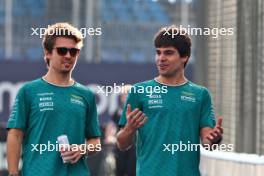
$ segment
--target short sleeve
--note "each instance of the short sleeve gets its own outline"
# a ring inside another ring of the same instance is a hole
[[[126,100],[125,106],[123,108],[122,114],[120,119],[119,122],[119,126],[120,128],[124,126],[125,126],[126,122],[127,122],[126,115],[127,106],[129,103],[131,107],[131,111],[132,111],[136,108],[140,108],[138,109],[142,110],[140,106],[140,105],[139,101],[138,96],[134,88],[136,87],[133,87],[129,90],[131,90]]]
[[[208,127],[213,128],[214,128],[215,124],[216,124],[214,111],[211,98],[209,91],[205,88],[203,91],[202,96],[201,112],[200,121],[200,128]]]
[[[30,103],[27,99],[26,91],[24,85],[18,92],[18,93],[16,96],[12,109],[9,119],[7,123],[7,129],[15,128],[20,129],[25,132],[26,130],[27,123],[27,119],[29,118],[30,107]]]
[[[100,130],[98,118],[96,104],[95,96],[93,93],[92,96],[91,95],[88,107],[89,106],[87,110],[86,119],[86,134],[85,134],[87,139],[98,137],[102,136],[101,135],[101,131]]]

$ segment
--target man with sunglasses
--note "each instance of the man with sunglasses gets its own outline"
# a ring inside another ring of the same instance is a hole
[[[42,78],[27,83],[20,89],[16,98],[14,106],[7,125],[8,132],[7,143],[7,157],[9,174],[14,176],[19,175],[18,168],[21,147],[22,145],[22,160],[23,164],[21,174],[27,176],[48,176],[52,175],[63,176],[86,176],[90,174],[84,155],[95,153],[101,149],[100,138],[100,133],[97,115],[95,96],[89,89],[73,80],[71,75],[80,53],[83,43],[82,36],[79,30],[67,23],[57,23],[48,27],[43,39],[44,57],[47,65],[48,71]],[[58,144],[57,138],[62,135],[67,135],[70,147],[62,149]]]

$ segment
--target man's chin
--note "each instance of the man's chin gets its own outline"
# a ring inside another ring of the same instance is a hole
[[[167,72],[159,72],[159,74],[160,76],[168,78],[173,77],[173,74],[171,74]]]
[[[61,73],[65,74],[69,74],[72,70],[73,69],[63,69],[62,68]]]
[[[164,76],[168,75],[168,72],[166,71],[159,70],[159,75]]]

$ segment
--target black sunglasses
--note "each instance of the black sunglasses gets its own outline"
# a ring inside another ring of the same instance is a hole
[[[74,57],[79,53],[80,49],[74,48],[59,47],[57,47],[53,49],[56,49],[57,53],[62,56],[65,56],[68,52],[68,50],[70,54],[73,58]]]

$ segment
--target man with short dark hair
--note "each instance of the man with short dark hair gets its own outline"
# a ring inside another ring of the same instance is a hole
[[[126,105],[119,123],[121,129],[117,135],[118,145],[120,149],[125,150],[131,146],[136,138],[137,156],[137,176],[200,176],[199,168],[200,154],[200,140],[207,149],[212,149],[213,144],[219,144],[222,138],[223,130],[221,126],[222,118],[219,118],[217,124],[216,122],[210,95],[208,90],[204,87],[194,84],[185,77],[184,73],[185,67],[189,59],[191,51],[191,40],[187,34],[185,35],[176,26],[170,26],[161,29],[156,35],[154,39],[154,44],[156,48],[156,63],[159,73],[157,77],[151,80],[135,84],[127,98]]]
[[[8,170],[10,175],[15,176],[19,175],[18,167],[21,148],[22,145],[22,160],[23,164],[21,174],[27,176],[69,176],[86,176],[90,175],[84,155],[86,153],[91,154],[99,151],[101,147],[99,138],[101,134],[99,129],[96,106],[95,95],[88,89],[84,86],[74,81],[72,77],[72,72],[79,56],[83,41],[80,31],[68,23],[57,23],[47,28],[43,41],[44,57],[49,71],[43,77],[25,84],[18,92],[13,109],[7,124],[8,131],[7,144],[7,150]],[[71,147],[62,149],[58,147],[57,137],[62,135],[67,135]]]

